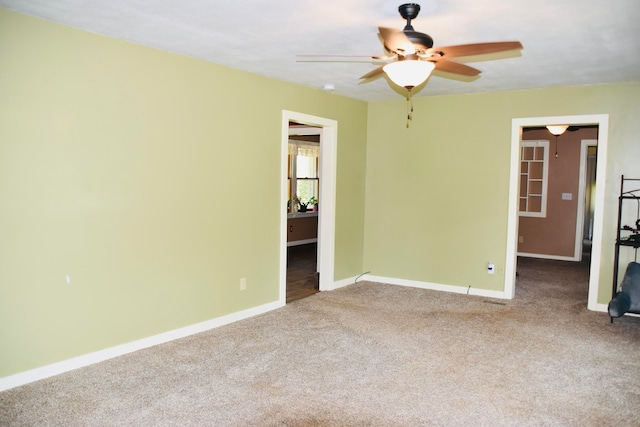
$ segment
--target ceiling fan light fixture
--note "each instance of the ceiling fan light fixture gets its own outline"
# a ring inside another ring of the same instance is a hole
[[[383,70],[393,82],[399,86],[407,88],[413,88],[423,83],[428,79],[435,67],[433,62],[414,59],[405,59],[389,63],[383,67]]]
[[[550,133],[556,136],[562,135],[568,128],[570,126],[566,125],[550,125],[546,126]]]
[[[549,132],[555,136],[555,146],[556,144],[555,157],[557,160],[558,156],[558,136],[562,135],[568,128],[570,126],[566,125],[548,125],[546,126]]]

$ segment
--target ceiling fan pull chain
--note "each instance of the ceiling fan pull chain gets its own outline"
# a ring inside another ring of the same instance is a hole
[[[409,122],[413,120],[412,119],[414,109],[413,105],[412,92],[411,90],[408,90],[407,101],[407,112],[408,110],[407,117],[406,128],[409,128]]]

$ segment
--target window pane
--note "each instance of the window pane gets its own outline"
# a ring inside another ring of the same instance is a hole
[[[530,179],[542,179],[543,177],[543,163],[541,162],[532,162],[530,165]]]
[[[297,155],[297,178],[317,178],[316,158],[308,156],[303,156]]]
[[[318,198],[318,179],[297,179],[297,194],[299,198],[302,203],[307,203],[313,197]]]
[[[528,193],[533,195],[537,195],[541,196],[543,192],[542,180],[539,181],[531,181],[530,183],[530,187]]]
[[[520,198],[519,205],[519,210],[523,212],[526,212],[527,210],[527,199],[525,198]]]
[[[527,195],[528,193],[528,187],[527,185],[528,183],[526,175],[524,176],[522,176],[520,180],[520,195],[523,197]]]
[[[533,160],[534,156],[534,147],[523,147],[523,152],[522,159],[525,160]]]
[[[522,141],[521,160],[520,187],[520,215],[524,216],[541,217],[546,217],[547,192],[548,152],[549,141],[544,140],[536,141],[532,140],[530,141]]]
[[[536,196],[530,195],[528,199],[528,212],[541,212],[542,210],[542,197],[540,196]]]

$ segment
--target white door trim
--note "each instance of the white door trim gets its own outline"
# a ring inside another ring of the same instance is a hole
[[[591,115],[561,116],[521,118],[512,118],[511,141],[511,147],[507,228],[504,293],[506,298],[513,298],[515,294],[515,277],[517,256],[518,200],[520,165],[519,157],[522,132],[522,127],[534,127],[555,124],[582,125],[594,124],[599,126],[598,139],[598,161],[596,169],[596,184],[593,241],[590,269],[588,305],[588,310],[596,310],[598,306],[597,301],[601,260],[602,256],[602,241],[607,151],[609,114],[604,114]]]
[[[320,278],[319,285],[320,291],[330,290],[334,288],[335,232],[335,210],[336,188],[337,154],[337,121],[329,119],[291,111],[283,110],[282,116],[281,177],[281,191],[280,250],[280,272],[279,301],[282,305],[286,304],[286,276],[287,244],[286,240],[287,230],[287,199],[288,195],[287,182],[289,123],[291,121],[311,126],[321,127],[321,135],[319,169],[320,186],[319,191],[318,236],[318,270]]]
[[[581,139],[580,156],[579,185],[578,192],[575,242],[574,259],[576,261],[581,261],[583,249],[584,231],[585,203],[586,193],[586,167],[588,152],[588,148],[591,146],[598,146],[598,139]]]

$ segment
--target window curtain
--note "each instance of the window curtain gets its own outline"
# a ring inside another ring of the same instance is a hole
[[[319,157],[320,153],[320,144],[316,142],[302,141],[294,141],[290,140],[288,144],[288,151],[290,156],[296,156]]]

